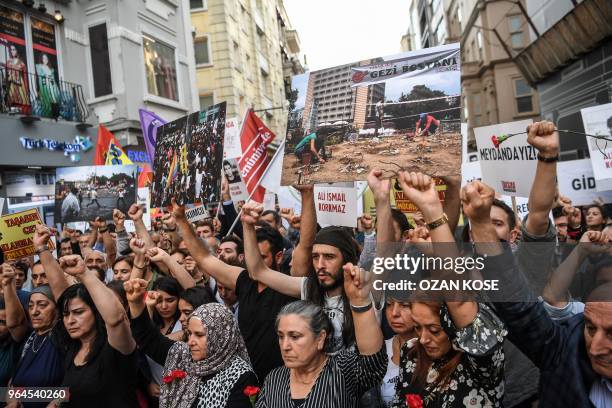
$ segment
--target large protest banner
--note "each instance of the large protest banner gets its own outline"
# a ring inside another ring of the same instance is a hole
[[[153,167],[154,171],[153,180],[151,187],[151,207],[164,207],[169,205],[173,196],[179,204],[198,203],[211,203],[220,201],[221,172],[225,126],[226,103],[222,102],[209,108],[205,111],[196,112],[165,124],[158,128],[155,155]]]
[[[525,132],[528,125],[532,123],[532,119],[520,121],[503,123],[484,127],[474,128],[478,154],[484,182],[501,194],[528,198],[537,165],[537,149],[528,144],[526,134],[520,134],[507,139],[501,144],[496,143],[502,135]]]
[[[460,174],[461,153],[460,110],[460,59],[459,43],[438,47],[365,60],[311,72],[293,78],[288,126],[281,184],[286,185],[365,180],[370,169],[376,167],[385,171],[385,176],[391,178],[402,167],[440,176]]]
[[[604,203],[612,203],[612,190],[602,191],[598,191],[597,186],[599,182],[595,179],[591,162],[589,159],[560,162],[557,165],[557,169],[559,189],[560,194],[569,198],[572,200],[572,204],[576,206],[593,204],[594,200],[602,199]]]
[[[125,165],[123,166],[88,166],[60,168],[56,169],[55,200],[55,210],[54,214],[56,223],[62,223],[93,220],[98,217],[111,221],[113,209],[117,208],[126,214],[130,206],[137,201],[137,165]]]
[[[589,149],[594,176],[597,183],[597,191],[603,191],[612,190],[612,143],[602,139],[598,139],[591,137],[586,137]],[[608,137],[612,137],[612,103],[601,105],[583,109],[581,111],[584,127],[587,134]]]
[[[36,252],[33,243],[33,237],[37,224],[43,224],[40,215],[37,209],[31,209],[25,211],[7,215],[0,217],[0,247],[4,255],[5,261],[15,260],[32,255]],[[49,244],[50,250],[55,248],[50,240]]]

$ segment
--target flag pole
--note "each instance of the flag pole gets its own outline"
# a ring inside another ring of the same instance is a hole
[[[275,159],[281,150],[285,143],[286,139],[285,138],[279,145],[276,151],[265,170],[256,185],[253,189],[248,198],[245,202],[249,202],[259,187],[261,183],[272,166]],[[238,222],[242,213],[242,207],[236,217],[236,218],[232,224],[226,235],[226,237],[230,235]]]

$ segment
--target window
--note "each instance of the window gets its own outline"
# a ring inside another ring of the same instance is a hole
[[[511,44],[514,49],[523,48],[523,37],[521,17],[520,15],[513,15],[508,17],[509,30],[511,39]]]
[[[198,37],[194,39],[194,45],[195,57],[196,65],[209,65],[212,63],[211,60],[210,50],[208,44],[208,35],[203,37]]]
[[[200,103],[200,110],[202,111],[206,110],[211,107],[214,103],[214,97],[211,93],[207,95],[200,95],[199,99]]]
[[[190,0],[190,8],[191,10],[206,9],[206,1],[204,0]]]
[[[473,96],[473,104],[474,122],[474,126],[478,126],[482,125],[482,121],[481,100],[481,94],[476,92]]]
[[[515,79],[514,82],[516,105],[517,109],[517,113],[522,113],[533,112],[533,89],[529,85],[524,79]]]
[[[100,97],[106,95],[112,94],[111,70],[110,65],[107,33],[106,24],[101,24],[95,26],[89,27],[89,33],[90,47],[94,93],[94,97]]]
[[[242,72],[243,68],[243,63],[241,55],[240,50],[239,44],[235,41],[233,41],[233,65],[236,70],[240,72]]]
[[[477,49],[478,54],[478,58],[481,62],[483,59],[483,36],[482,31],[479,30],[477,33],[477,43],[478,51]]]
[[[143,37],[145,69],[146,73],[147,89],[150,94],[176,101],[178,101],[177,78],[175,54],[175,49],[149,37]]]

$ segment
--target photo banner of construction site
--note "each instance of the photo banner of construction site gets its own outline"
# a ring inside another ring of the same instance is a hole
[[[434,176],[460,175],[461,171],[462,145],[460,114],[461,109],[460,56],[459,44],[450,44],[437,47],[360,61],[307,73],[293,77],[281,185],[326,183],[365,180],[369,171],[374,168],[380,168],[388,178],[396,177],[399,171],[418,171]]]

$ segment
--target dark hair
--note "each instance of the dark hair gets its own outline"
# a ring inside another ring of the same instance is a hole
[[[329,318],[321,306],[309,301],[299,300],[287,304],[281,309],[276,318],[275,324],[275,328],[278,332],[279,323],[282,316],[287,315],[294,314],[299,316],[307,321],[310,329],[314,334],[316,338],[322,331],[326,331],[326,337],[324,345],[323,352],[333,352],[334,329]]]
[[[495,198],[492,203],[492,206],[495,206],[502,209],[507,215],[509,228],[511,232],[517,225],[516,220],[516,216],[513,210],[503,201]]]
[[[272,214],[273,216],[273,218],[276,225],[279,226],[281,225],[282,221],[281,217],[279,213],[273,210],[267,210],[263,212],[262,213],[260,217],[267,216],[265,215]]]
[[[391,212],[392,220],[398,223],[402,234],[406,231],[410,229],[414,229],[414,226],[412,226],[405,215],[400,210],[396,209],[391,209]]]
[[[77,298],[82,300],[85,304],[91,308],[95,321],[94,325],[96,332],[94,343],[85,360],[89,361],[98,355],[107,342],[107,335],[105,323],[85,286],[81,282],[70,286],[66,288],[57,301],[57,309],[60,317],[68,313],[70,301]],[[58,343],[63,350],[70,358],[68,361],[72,360],[81,347],[80,341],[71,338],[68,333],[61,318],[61,322],[58,326]]]
[[[283,238],[279,231],[273,228],[268,225],[260,227],[256,231],[256,238],[258,243],[266,241],[270,243],[272,254],[274,257],[278,252],[282,252],[284,248]]]
[[[123,307],[127,310],[128,306],[128,303],[126,293],[124,287],[124,282],[122,281],[113,280],[106,285],[110,289],[118,296],[121,303]]]
[[[152,286],[152,290],[157,291],[163,291],[167,293],[172,296],[176,296],[178,302],[178,300],[182,291],[181,287],[177,280],[171,277],[165,276],[161,276],[155,281]],[[153,320],[158,328],[163,326],[163,319],[159,314],[156,309],[154,309],[153,316]],[[177,322],[180,316],[180,312],[177,307],[173,319]]]
[[[235,244],[236,246],[236,250],[237,254],[244,254],[244,248],[243,241],[239,238],[233,235],[232,235],[224,237],[221,241],[220,244],[222,244],[226,242],[231,242]]]
[[[62,238],[60,242],[60,245],[67,242],[71,242],[71,238],[67,237],[63,238]]]
[[[596,204],[591,204],[589,205],[588,205],[583,208],[585,217],[584,216],[585,220],[584,222],[586,223],[586,215],[588,211],[592,208],[596,208],[600,211],[602,218],[602,222],[601,226],[604,227],[606,226],[606,220],[607,216],[604,207]]]
[[[565,215],[563,212],[563,206],[557,206],[552,209],[552,215],[554,219],[557,219]]]
[[[195,309],[200,306],[204,304],[212,303],[216,303],[214,296],[209,286],[195,286],[185,290],[181,293],[179,297],[191,305]]]
[[[28,270],[29,268],[27,264],[25,262],[21,261],[18,261],[12,266],[16,269],[18,269],[27,275]]]
[[[198,221],[195,223],[196,227],[206,226],[210,227],[214,232],[214,225],[212,219],[213,218],[209,218],[207,219],[206,219]]]
[[[111,267],[111,269],[114,269],[114,267],[117,263],[121,262],[125,262],[129,264],[131,269],[132,267],[133,269],[133,257],[129,256],[121,256],[117,258],[116,258]]]

